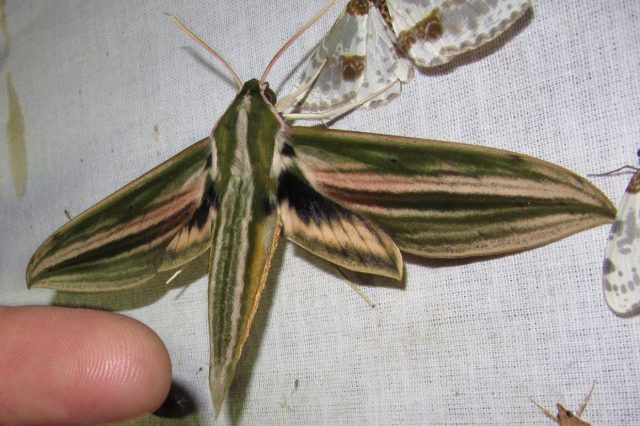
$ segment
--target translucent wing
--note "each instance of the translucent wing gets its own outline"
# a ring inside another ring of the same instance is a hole
[[[398,39],[399,46],[412,58],[416,65],[423,67],[439,65],[447,62],[459,54],[478,47],[498,36],[524,15],[530,6],[528,0],[465,0],[390,0],[386,2],[394,31]]]
[[[623,316],[630,316],[640,313],[640,277],[637,265],[640,257],[640,172],[636,172],[628,186],[618,211],[616,219],[610,233],[606,249],[603,270],[604,277],[603,284],[605,297],[608,305],[616,314]]]
[[[395,36],[382,17],[378,9],[370,5],[369,1],[355,1],[351,0],[330,31],[315,50],[303,71],[294,93],[301,92],[292,96],[297,100],[302,102],[298,110],[304,112],[317,112],[339,107],[369,96],[396,80],[407,82],[412,78],[412,64],[396,49]],[[401,86],[395,85],[385,92],[376,102],[384,102],[399,94]],[[308,90],[304,90],[310,84],[314,85]]]
[[[366,107],[385,103],[398,95],[402,89],[400,84],[390,85],[394,82],[407,83],[413,76],[413,61],[417,66],[428,67],[445,63],[461,53],[478,47],[502,33],[529,9],[529,2],[525,0],[351,0],[325,38],[321,42],[303,71],[297,87],[282,105],[283,110],[291,103],[290,98],[297,104],[296,111],[303,113],[313,113],[337,110],[345,105],[357,105],[361,103]],[[363,101],[382,91],[370,101]]]

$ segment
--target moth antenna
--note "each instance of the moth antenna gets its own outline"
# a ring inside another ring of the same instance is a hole
[[[205,43],[199,36],[194,33],[183,23],[175,16],[168,13],[164,13],[168,16],[171,17],[181,30],[185,32],[189,36],[198,44],[206,50],[211,54],[225,66],[232,76],[235,83],[239,90],[241,90],[243,83],[231,66],[223,57]]]
[[[593,174],[587,174],[587,176],[592,177],[600,177],[607,176],[620,172],[627,170],[633,171],[636,172],[640,170],[640,168],[628,165],[623,166],[613,170],[601,173]]]
[[[328,0],[326,4],[305,24],[284,44],[274,56],[266,68],[260,80],[260,85],[263,85],[271,69],[275,63],[280,57],[285,50],[294,42],[310,27],[327,12],[330,7],[335,3],[335,0]]]
[[[374,99],[395,85],[400,83],[400,79],[394,79],[378,91],[374,92],[363,98],[355,101],[354,103],[350,103],[332,108],[318,113],[298,113],[284,114],[282,115],[285,120],[294,120],[298,119],[309,120],[320,120],[331,117],[340,115],[350,111]]]

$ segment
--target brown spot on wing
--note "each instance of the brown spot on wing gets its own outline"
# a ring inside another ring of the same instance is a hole
[[[418,41],[429,42],[437,41],[444,33],[444,28],[439,16],[439,12],[438,9],[434,9],[420,21],[411,28],[403,31],[398,36],[398,41],[401,47],[406,51],[410,49],[412,45]]]
[[[369,10],[369,0],[350,0],[346,8],[346,12],[351,15],[366,15]]]
[[[342,69],[342,76],[344,80],[349,81],[353,81],[360,77],[363,73],[365,69],[365,57],[358,55],[341,55]]]

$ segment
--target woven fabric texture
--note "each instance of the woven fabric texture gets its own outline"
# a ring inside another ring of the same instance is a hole
[[[377,304],[372,310],[333,267],[282,240],[244,354],[217,424],[256,424],[551,424],[527,398],[531,396],[550,408],[558,402],[574,410],[595,379],[596,389],[583,417],[598,426],[640,424],[640,317],[624,319],[615,316],[605,304],[602,289],[602,262],[609,226],[602,226],[537,249],[484,261],[443,265],[410,258],[406,263],[406,279],[395,287],[381,280],[364,279],[362,288]],[[185,36],[162,12],[175,13],[228,59],[243,80],[259,76],[278,48],[323,4],[320,0],[290,0],[109,2],[93,1],[8,1],[5,7],[10,50],[5,46],[0,64],[0,123],[8,121],[7,77],[9,73],[24,115],[27,177],[25,195],[16,196],[16,174],[6,132],[0,132],[0,304],[88,303],[134,316],[155,330],[166,343],[172,358],[175,380],[192,393],[204,425],[213,421],[208,385],[207,284],[202,276],[207,260],[190,265],[169,287],[160,282],[123,293],[78,297],[25,288],[24,273],[29,257],[43,240],[66,221],[65,210],[73,216],[207,134],[236,94],[233,82],[217,62]],[[640,2],[633,0],[533,1],[533,11],[495,43],[435,71],[419,72],[397,100],[380,108],[356,111],[331,125],[336,128],[466,142],[524,153],[554,162],[584,175],[636,164],[640,127]],[[267,79],[281,97],[291,89],[303,60],[331,25],[345,2],[340,2],[283,55]],[[628,173],[592,179],[617,205],[630,177]]]

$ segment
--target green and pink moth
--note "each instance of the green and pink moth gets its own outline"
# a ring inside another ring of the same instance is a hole
[[[218,415],[242,353],[281,235],[319,257],[350,270],[400,279],[403,273],[402,252],[433,259],[453,259],[492,256],[530,249],[611,221],[616,211],[608,199],[588,181],[557,165],[517,153],[466,144],[312,127],[291,126],[276,104],[276,96],[265,81],[268,68],[262,78],[241,84],[237,95],[209,135],[66,223],[37,249],[27,268],[27,286],[77,292],[115,291],[143,284],[161,272],[177,269],[206,252],[209,259],[209,284],[210,386]]]

